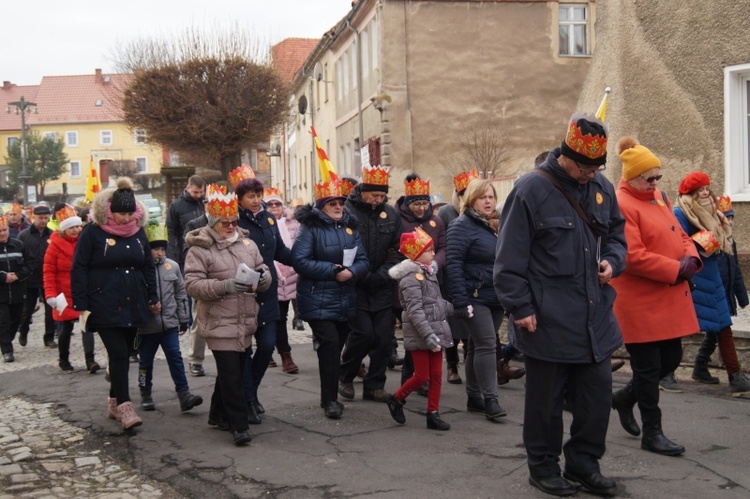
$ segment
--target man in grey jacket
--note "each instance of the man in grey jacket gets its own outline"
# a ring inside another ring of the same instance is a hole
[[[531,484],[547,493],[560,496],[573,494],[576,490],[568,480],[578,483],[594,494],[611,495],[616,492],[616,482],[600,474],[599,461],[604,453],[611,401],[611,371],[610,356],[622,343],[621,333],[613,312],[615,292],[608,282],[624,270],[626,251],[624,224],[612,184],[599,172],[605,169],[607,133],[599,119],[573,115],[566,138],[539,167],[523,176],[516,184],[506,201],[501,218],[493,280],[498,297],[514,323],[515,345],[524,354],[527,373],[523,436],[527,452]],[[563,393],[567,383],[573,416],[569,440],[562,446],[563,428],[562,413]],[[559,454],[565,453],[565,479],[560,475]]]

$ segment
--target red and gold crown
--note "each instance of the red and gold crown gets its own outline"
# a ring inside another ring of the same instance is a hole
[[[6,212],[6,213],[10,213],[11,212],[16,213],[23,214],[23,206],[17,203],[15,203],[10,206]]]
[[[402,233],[400,240],[399,251],[405,256],[411,260],[415,260],[421,256],[426,250],[433,246],[434,242],[427,232],[417,226],[414,231]]]
[[[730,196],[723,196],[717,197],[717,204],[718,210],[724,213],[731,211],[733,211],[731,200]]]
[[[362,177],[363,175],[362,183],[365,184],[387,187],[389,178],[388,168],[379,166],[363,166],[362,171]]]
[[[225,218],[223,217],[232,218],[238,216],[238,201],[236,195],[232,192],[228,194],[225,186],[220,186],[212,184],[207,187],[207,195],[206,212],[213,217]]]
[[[566,151],[564,147],[563,154],[572,151],[574,157],[570,159],[588,164],[603,164],[606,162],[607,142],[606,130],[603,135],[596,132],[596,126],[598,125],[605,130],[604,125],[599,119],[576,113],[572,116],[568,127],[568,131],[564,143],[571,151]],[[584,133],[581,123],[591,128],[591,130]],[[580,155],[576,158],[575,154]]]
[[[230,172],[228,176],[228,179],[234,190],[241,181],[250,178],[255,178],[255,174],[251,167],[245,164],[242,164]]]
[[[691,237],[705,252],[707,256],[711,256],[714,252],[720,248],[720,243],[716,238],[712,231],[704,230],[694,233]]]
[[[270,196],[273,196],[280,197],[280,192],[278,188],[270,187],[272,188],[265,188],[263,192],[263,197],[266,198]]]
[[[0,228],[7,228],[8,226],[8,220],[4,216],[0,215]]]
[[[404,181],[404,196],[430,196],[430,180],[424,180],[417,178],[410,181]]]
[[[82,221],[73,207],[69,205],[65,205],[65,206],[56,212],[55,213],[55,217],[58,223],[61,230],[65,230],[69,228],[77,226],[82,224]]]
[[[329,180],[331,181],[316,183],[315,186],[315,198],[318,200],[325,198],[332,197],[346,197],[342,192],[342,182],[339,180]]]
[[[469,171],[460,173],[453,177],[453,182],[456,192],[460,192],[466,189],[471,181],[475,179],[479,178],[479,176],[476,169],[472,169]]]
[[[347,179],[342,179],[341,182],[341,195],[344,196],[348,197],[352,190],[354,189],[355,185],[354,183]]]

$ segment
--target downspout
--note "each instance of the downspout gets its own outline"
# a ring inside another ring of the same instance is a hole
[[[313,199],[315,192],[315,185],[316,181],[315,172],[315,168],[317,153],[314,140],[311,133],[311,160],[310,165],[311,169],[310,186],[310,195],[309,199]],[[310,97],[309,102],[311,127],[314,127],[314,108],[315,104],[314,99],[314,88],[313,84],[314,80],[314,74],[312,77],[308,76],[309,82],[309,93]],[[310,71],[314,72],[314,68]]]
[[[360,33],[356,29],[352,27],[350,22],[347,18],[346,27],[354,33],[356,45],[357,57],[357,82],[358,86],[357,97],[357,107],[359,131],[359,144],[360,148],[364,147],[363,119],[362,112],[363,89],[362,80],[362,63],[360,37]],[[360,161],[360,172],[354,172],[355,176],[361,175],[361,158]],[[355,150],[355,154],[360,152]]]

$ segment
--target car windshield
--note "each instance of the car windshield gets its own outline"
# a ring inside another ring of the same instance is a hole
[[[144,199],[143,202],[148,208],[156,208],[160,207],[160,202],[156,199]]]

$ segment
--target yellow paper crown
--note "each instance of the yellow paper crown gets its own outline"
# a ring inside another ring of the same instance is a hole
[[[0,228],[7,228],[8,226],[8,220],[4,216],[0,215]]]
[[[433,246],[434,242],[427,232],[417,226],[413,232],[402,233],[400,240],[399,251],[405,256],[411,260],[415,260],[421,256],[426,250]]]
[[[228,176],[228,179],[234,190],[241,181],[250,178],[255,178],[254,171],[248,165],[242,164],[230,172]]]
[[[407,182],[405,180],[404,186],[405,196],[430,196],[430,180],[424,180],[417,178],[411,181]]]
[[[16,203],[13,203],[8,209],[6,213],[10,213],[11,212],[16,213],[23,214],[23,208],[20,204]]]
[[[733,211],[732,206],[731,200],[729,196],[719,196],[717,199],[718,210],[724,213],[729,211]]]
[[[263,192],[263,195],[264,199],[269,197],[272,196],[281,198],[280,193],[279,188],[275,188],[271,187],[272,188],[265,188]]]
[[[695,232],[691,237],[705,252],[707,256],[711,256],[714,252],[720,248],[720,245],[713,232],[706,230]]]
[[[342,193],[342,182],[339,180],[329,180],[331,181],[316,183],[315,186],[315,198],[319,200],[324,198],[331,197],[345,197]]]
[[[60,223],[65,220],[69,218],[78,216],[78,215],[74,208],[70,205],[66,205],[55,213],[55,219]]]
[[[362,174],[363,176],[362,183],[367,184],[381,186],[388,186],[389,174],[388,169],[380,166],[364,166],[362,169]]]
[[[166,225],[159,223],[155,221],[151,221],[146,227],[146,233],[149,243],[160,241],[168,241],[168,234],[167,230]]]
[[[231,218],[238,216],[238,201],[236,196],[233,192],[228,194],[226,192],[226,187],[211,184],[207,190],[207,197],[206,210],[209,215],[221,218]]]
[[[479,178],[479,176],[476,169],[472,169],[466,172],[462,172],[457,175],[453,177],[453,183],[456,191],[460,192],[466,189],[471,181],[475,179]]]
[[[355,184],[349,180],[347,179],[342,179],[341,182],[341,192],[342,196],[344,196],[348,197],[351,192],[355,186]]]

